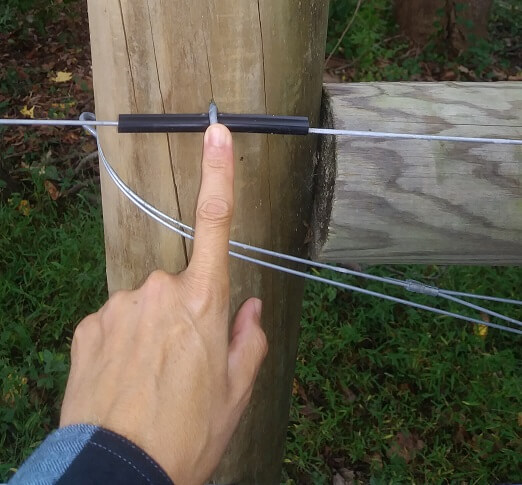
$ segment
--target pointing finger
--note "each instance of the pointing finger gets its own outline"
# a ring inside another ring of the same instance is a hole
[[[233,145],[231,133],[224,125],[215,124],[209,127],[205,135],[202,165],[202,177],[197,206],[195,235],[193,255],[188,270],[190,274],[198,279],[214,283],[224,281],[228,284],[228,258],[230,231],[233,209],[233,188],[234,174]]]

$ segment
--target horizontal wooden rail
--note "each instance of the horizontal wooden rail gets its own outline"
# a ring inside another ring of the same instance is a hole
[[[313,259],[331,262],[393,263],[522,264],[522,146],[372,139],[340,137],[323,140],[317,177],[315,210],[313,225],[314,234]],[[522,138],[522,83],[402,83],[336,84],[325,85],[324,119],[332,128],[459,136]]]

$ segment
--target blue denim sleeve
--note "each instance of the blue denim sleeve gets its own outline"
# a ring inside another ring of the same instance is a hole
[[[108,430],[92,425],[74,425],[54,431],[26,461],[8,483],[8,485],[67,485],[71,484],[80,485],[108,484],[123,485],[173,485],[172,481],[158,464],[140,448],[125,438]]]

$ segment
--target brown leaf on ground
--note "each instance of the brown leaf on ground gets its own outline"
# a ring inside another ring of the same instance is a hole
[[[304,388],[303,387],[295,377],[293,381],[292,391],[292,395],[295,397],[299,396],[305,404],[308,403],[308,397]]]
[[[441,80],[444,81],[453,81],[457,79],[457,75],[454,71],[450,70],[446,70],[441,77]]]
[[[407,464],[414,459],[418,451],[422,450],[426,444],[415,434],[405,433],[399,432],[394,439],[387,453],[387,457],[399,456],[405,460]]]
[[[59,198],[61,194],[59,189],[57,188],[55,184],[48,180],[45,180],[44,184],[45,188],[47,191],[52,200],[55,201]]]
[[[460,424],[457,430],[454,435],[454,442],[460,444],[468,443],[470,436],[466,429],[461,425]]]
[[[496,68],[493,68],[492,71],[492,79],[496,80],[497,81],[504,81],[508,79],[508,74],[504,71],[500,69]]]
[[[372,465],[378,468],[382,468],[383,467],[383,463],[382,456],[378,453],[374,453],[371,455],[366,457],[366,461]]]
[[[326,83],[342,83],[343,81],[343,76],[332,71],[325,71],[323,74],[323,82]]]
[[[355,482],[352,480],[346,480],[341,474],[337,473],[333,476],[332,485],[353,485]]]
[[[354,485],[355,483],[356,475],[355,477],[355,472],[346,468],[341,468],[338,473],[341,475],[344,480],[346,485]]]
[[[411,392],[411,388],[409,384],[407,383],[403,383],[399,384],[399,390],[403,392]]]
[[[307,404],[299,408],[299,413],[306,417],[307,418],[311,419],[315,419],[319,418],[319,414],[317,412],[311,405]]]
[[[327,71],[328,70],[334,69],[337,70],[342,69],[346,67],[348,63],[346,58],[342,57],[335,56],[330,59],[329,60],[325,67]]]
[[[342,394],[345,396],[348,403],[352,403],[356,401],[357,399],[357,394],[350,389],[350,388],[345,386],[341,384],[340,386]]]
[[[93,141],[88,141],[84,143],[83,143],[81,147],[82,151],[88,154],[89,154],[95,151],[97,147],[95,142]]]

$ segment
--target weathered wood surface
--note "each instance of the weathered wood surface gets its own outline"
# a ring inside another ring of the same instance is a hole
[[[322,71],[329,0],[309,0],[304,8],[300,0],[235,1],[231,0],[123,0],[112,2],[89,0],[89,10],[97,117],[112,120],[120,113],[206,112],[213,97],[222,112],[289,114],[307,115],[317,122],[320,109]],[[270,343],[270,351],[259,378],[250,407],[216,477],[217,483],[274,484],[279,482],[295,359],[303,283],[288,277],[242,263],[231,262],[233,312],[250,295],[264,299],[264,327]],[[236,208],[232,237],[242,241],[286,252],[303,253],[311,205],[312,157],[316,150],[313,137],[272,137],[261,135],[236,135]],[[117,135],[114,129],[102,129],[101,143],[109,159],[125,181],[143,197],[162,210],[191,224],[199,185],[202,135]],[[109,290],[136,287],[156,267],[176,272],[185,268],[190,249],[185,243],[140,213],[124,199],[104,174],[102,182]]]
[[[324,144],[321,156],[321,179],[316,202],[314,259],[331,262],[394,263],[522,264],[522,146],[372,139],[339,137]],[[329,106],[327,115],[333,128],[444,135],[509,138],[522,138],[522,83],[389,83],[334,85],[325,86]]]

